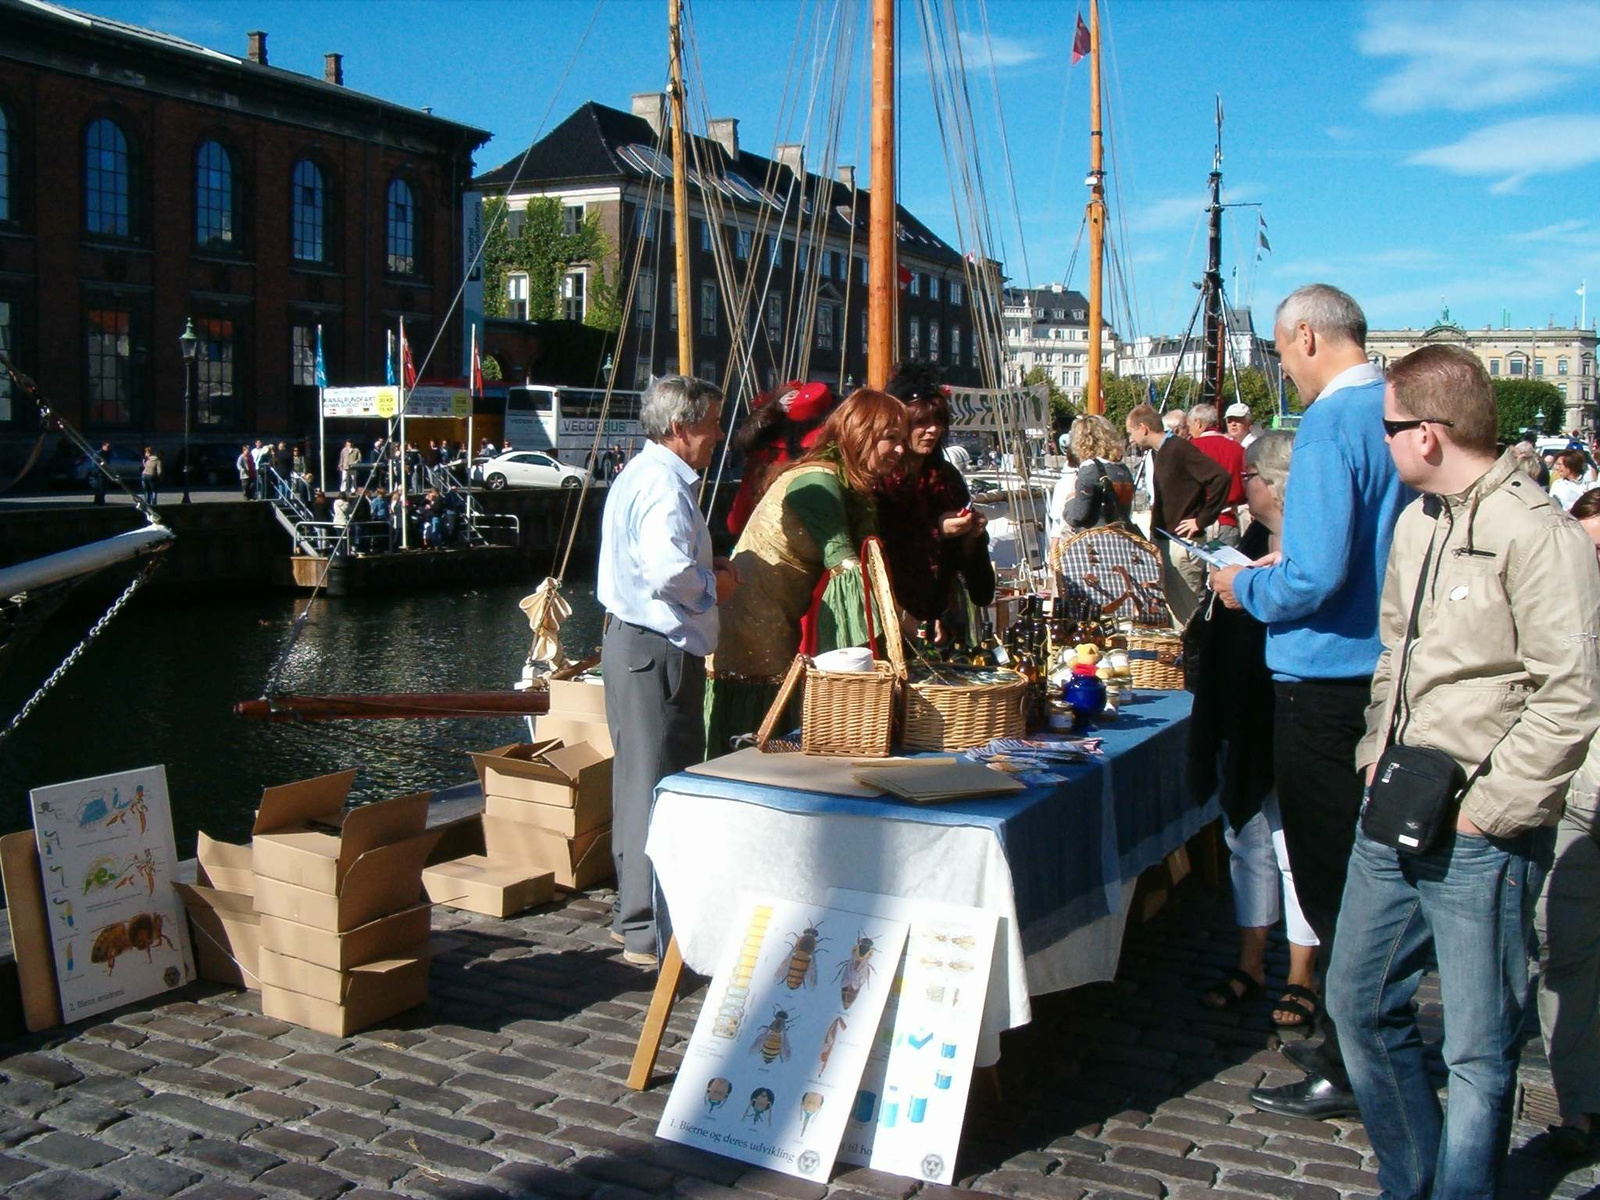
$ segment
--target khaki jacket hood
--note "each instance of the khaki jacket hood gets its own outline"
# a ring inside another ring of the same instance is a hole
[[[1569,780],[1582,762],[1600,718],[1600,569],[1589,537],[1524,471],[1508,451],[1468,489],[1457,495],[1419,498],[1404,510],[1397,525],[1383,591],[1379,630],[1384,647],[1372,683],[1365,736],[1357,749],[1357,766],[1363,770],[1381,755],[1397,702],[1401,703],[1398,740],[1405,745],[1434,747],[1451,755],[1469,775],[1487,756],[1488,768],[1462,799],[1461,812],[1491,836],[1508,836],[1558,820]],[[1428,565],[1415,636],[1401,663],[1406,627],[1425,559]]]

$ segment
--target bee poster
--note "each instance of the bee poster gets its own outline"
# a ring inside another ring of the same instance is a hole
[[[746,897],[730,909],[734,922],[657,1130],[657,1136],[821,1183],[829,1178],[905,943],[907,927],[904,921],[785,900]]]
[[[195,975],[184,910],[172,883],[177,863],[165,773],[160,765],[116,774],[34,789],[30,795],[63,1020],[68,1023],[188,983]]]
[[[832,889],[830,903],[910,923],[904,961],[856,1095],[838,1157],[840,1161],[936,1183],[951,1184],[982,1023],[997,932],[997,915],[990,911],[923,900],[910,900]]]

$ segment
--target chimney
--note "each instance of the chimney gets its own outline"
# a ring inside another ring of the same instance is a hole
[[[739,155],[738,137],[737,133],[738,119],[732,118],[719,118],[708,121],[709,136],[721,146],[731,159],[737,159]]]
[[[342,59],[342,54],[336,53],[326,53],[325,57],[324,70],[324,81],[337,86],[344,86]]]
[[[264,30],[248,31],[248,57],[250,61],[264,65],[268,65],[267,45],[267,34]]]
[[[634,115],[645,120],[655,135],[661,136],[666,125],[665,113],[666,103],[666,94],[658,92],[634,94],[631,98],[631,110]]]
[[[856,168],[852,165],[840,165],[837,169],[838,181],[853,192],[856,188]]]
[[[804,145],[799,143],[779,144],[775,149],[775,159],[781,166],[785,166],[799,178],[803,180],[805,172],[804,161]]]

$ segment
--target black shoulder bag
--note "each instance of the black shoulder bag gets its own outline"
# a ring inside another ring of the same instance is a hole
[[[1362,807],[1360,822],[1366,836],[1405,854],[1422,855],[1434,847],[1444,829],[1453,822],[1461,796],[1489,769],[1488,755],[1468,777],[1452,756],[1432,747],[1403,745],[1397,741],[1402,707],[1407,704],[1405,688],[1411,652],[1418,633],[1418,620],[1434,549],[1431,538],[1412,604],[1396,682],[1396,697],[1386,747],[1375,765],[1374,774]]]

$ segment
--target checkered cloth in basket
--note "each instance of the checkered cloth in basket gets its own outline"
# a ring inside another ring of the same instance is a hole
[[[1164,595],[1162,565],[1157,548],[1136,534],[1115,525],[1089,529],[1060,540],[1051,550],[1051,564],[1056,577],[1058,602],[1071,620],[1130,620],[1141,625],[1166,625],[1170,619]]]

